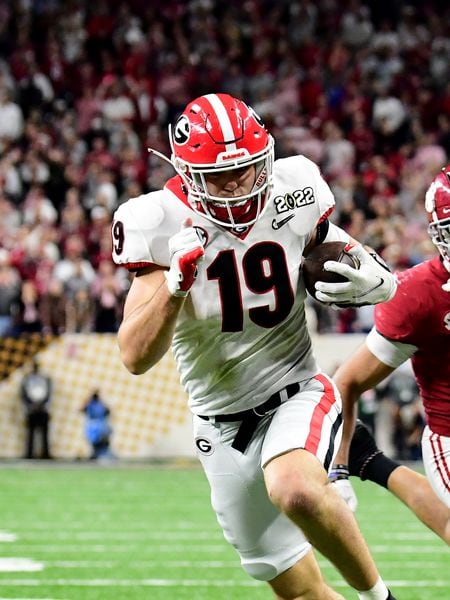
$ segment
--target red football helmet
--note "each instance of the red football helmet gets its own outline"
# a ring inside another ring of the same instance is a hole
[[[173,127],[169,127],[169,135],[172,151],[171,161],[187,187],[189,200],[194,210],[219,225],[230,228],[252,225],[257,219],[264,205],[265,199],[272,185],[274,152],[274,142],[258,115],[242,101],[227,94],[207,94],[190,102]],[[214,196],[208,191],[207,178],[208,174],[215,174],[225,171],[244,168],[255,164],[255,178],[252,190],[244,195],[230,197]]]
[[[443,259],[444,265],[450,273],[450,164],[443,168],[441,173],[437,175],[426,192],[425,201],[425,208],[427,212],[429,223],[428,231],[434,244],[436,245]]]

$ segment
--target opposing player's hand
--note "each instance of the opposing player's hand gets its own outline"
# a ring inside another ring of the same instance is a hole
[[[352,485],[349,479],[349,469],[344,465],[335,465],[329,474],[329,480],[334,485],[336,490],[345,501],[351,510],[355,512],[357,507],[358,501]]]
[[[197,275],[197,269],[198,263],[204,258],[204,248],[195,230],[192,226],[192,220],[188,218],[183,224],[179,232],[175,234],[169,239],[170,269],[165,274],[169,291],[173,296],[180,297],[185,297],[189,292],[194,282]]]
[[[349,248],[348,252],[354,256],[359,263],[359,269],[334,261],[327,261],[324,265],[324,269],[344,276],[349,281],[336,283],[316,282],[316,296],[318,300],[329,303],[344,304],[351,306],[361,306],[383,302],[389,300],[394,296],[397,286],[396,279],[382,259],[373,251],[368,251],[358,244]]]

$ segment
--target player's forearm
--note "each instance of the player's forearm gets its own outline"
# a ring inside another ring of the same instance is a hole
[[[177,298],[169,294],[164,280],[151,298],[146,302],[138,307],[125,318],[120,327],[118,334],[119,346],[123,363],[130,372],[137,375],[145,372],[159,361],[170,347],[172,340],[178,315],[184,302],[184,298]]]
[[[341,444],[336,456],[334,463],[337,464],[348,464],[349,456],[349,450],[357,416],[357,403],[359,396],[359,390],[354,387],[347,385],[343,382],[336,382],[341,393],[343,405],[343,434]]]
[[[357,412],[357,403],[360,396],[368,389],[373,388],[393,371],[393,368],[387,366],[371,353],[365,343],[358,348],[351,358],[344,362],[337,370],[333,378],[341,394],[343,405],[344,428],[343,437],[341,448],[343,452],[348,452],[353,434]],[[341,449],[338,454],[341,456]],[[342,460],[342,465],[346,462]]]

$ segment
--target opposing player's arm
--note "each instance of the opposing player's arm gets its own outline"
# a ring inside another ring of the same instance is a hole
[[[367,479],[386,488],[406,505],[423,523],[450,545],[450,510],[438,499],[426,477],[403,465],[389,458],[377,448],[374,438],[364,425],[359,422],[353,437],[358,397],[365,391],[376,386],[395,370],[396,366],[388,366],[371,352],[367,344],[363,344],[350,359],[345,362],[335,373],[334,379],[342,395],[344,416],[344,432],[341,446],[336,456],[334,470],[339,478],[339,469],[335,465],[350,466],[345,477],[334,482],[343,486],[337,488],[352,509],[357,503],[356,497],[348,480],[348,474],[358,475],[362,479]],[[401,363],[403,358],[412,352],[413,347],[403,344],[396,344],[394,348],[388,340],[382,340],[373,334],[371,343],[378,339],[380,344],[378,350],[386,352],[385,358],[394,364]]]
[[[374,387],[382,381],[396,369],[387,365],[378,358],[371,352],[365,342],[344,364],[339,367],[334,375],[334,380],[341,394],[343,403],[343,413],[344,423],[343,436],[341,446],[336,456],[335,463],[347,465],[350,445],[354,430],[357,413],[357,406],[358,400],[363,392]]]
[[[177,318],[184,301],[183,297],[177,297],[171,294],[166,283],[165,270],[159,267],[152,266],[137,274],[133,280],[125,302],[123,319],[118,332],[118,340],[122,361],[129,371],[134,374],[142,374],[159,361],[169,348],[171,343]]]

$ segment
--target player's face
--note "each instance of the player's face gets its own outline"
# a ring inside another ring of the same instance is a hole
[[[251,165],[240,168],[224,171],[220,171],[216,173],[209,173],[205,174],[205,179],[207,184],[209,195],[224,198],[231,198],[244,196],[250,193],[255,183],[256,175],[255,165]]]

